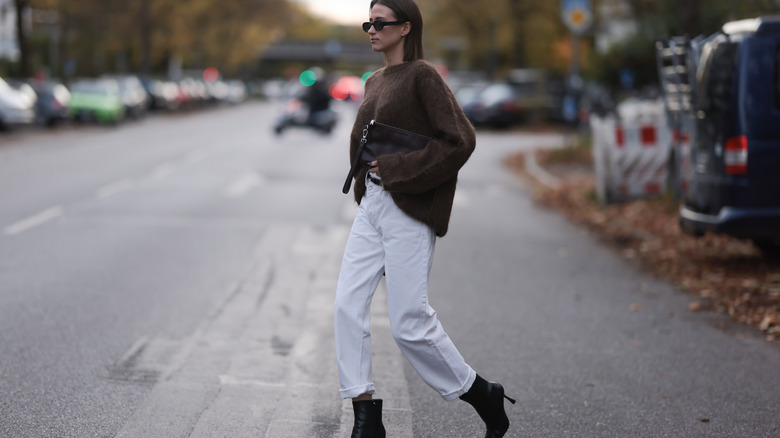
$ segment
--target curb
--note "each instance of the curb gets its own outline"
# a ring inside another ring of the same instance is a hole
[[[525,159],[524,162],[524,167],[530,176],[549,189],[556,190],[561,187],[560,179],[550,173],[538,164],[535,155],[535,151],[531,151],[524,154]]]

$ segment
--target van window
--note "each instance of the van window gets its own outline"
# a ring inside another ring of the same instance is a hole
[[[716,39],[705,46],[702,56],[703,57],[698,74],[699,88],[698,92],[701,104],[699,108],[709,112],[716,111],[724,111],[729,107],[732,91],[732,82],[738,44],[724,39]]]

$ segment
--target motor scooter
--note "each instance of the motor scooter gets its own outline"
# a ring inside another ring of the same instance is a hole
[[[280,135],[288,128],[293,127],[313,129],[326,134],[330,134],[337,123],[337,114],[334,110],[327,108],[312,112],[306,104],[300,98],[290,98],[284,105],[284,110],[274,126],[274,130],[275,134]]]

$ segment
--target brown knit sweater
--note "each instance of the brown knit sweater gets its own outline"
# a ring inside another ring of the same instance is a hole
[[[459,169],[463,166],[475,148],[475,132],[449,88],[432,65],[425,61],[420,60],[379,69],[366,82],[364,99],[358,111],[350,141],[350,163],[354,159],[364,126],[373,120],[427,136],[433,138],[424,149],[407,154],[399,153],[378,157],[379,172],[384,189],[389,192],[400,209],[411,217],[431,226],[438,237],[444,236],[448,229]],[[365,181],[367,166],[356,172],[355,199],[359,204],[366,190]]]

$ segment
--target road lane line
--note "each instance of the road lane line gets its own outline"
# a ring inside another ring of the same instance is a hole
[[[160,179],[164,178],[173,173],[177,169],[177,165],[173,163],[163,163],[155,168],[152,172],[151,177],[153,179]]]
[[[117,194],[123,191],[130,189],[133,185],[133,181],[129,179],[125,179],[116,181],[100,188],[97,191],[96,199],[104,199]]]
[[[251,172],[242,176],[227,186],[224,191],[225,196],[231,198],[240,198],[245,196],[253,189],[261,186],[264,182],[263,178],[255,172]]]
[[[4,234],[8,236],[17,235],[48,222],[63,216],[65,212],[64,208],[60,206],[56,206],[45,210],[41,212],[17,222],[4,228]]]

